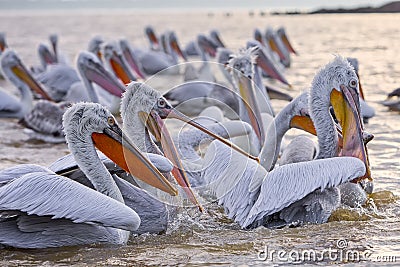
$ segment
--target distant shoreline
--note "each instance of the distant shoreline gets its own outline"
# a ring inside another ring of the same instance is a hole
[[[295,11],[279,12],[273,12],[270,14],[275,15],[290,15],[313,14],[354,14],[354,13],[358,14],[375,13],[399,13],[400,11],[400,1],[394,1],[396,2],[391,2],[378,7],[371,7],[371,6],[355,8],[343,8],[329,9],[323,8],[308,12]]]

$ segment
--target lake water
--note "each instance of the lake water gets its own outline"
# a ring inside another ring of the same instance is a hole
[[[60,35],[60,49],[72,62],[79,51],[85,49],[90,38],[95,35],[101,35],[107,40],[125,37],[135,46],[146,46],[142,28],[150,23],[158,33],[171,28],[176,31],[181,44],[185,44],[201,32],[207,33],[212,27],[219,30],[223,40],[229,48],[236,50],[244,45],[246,40],[252,37],[254,27],[264,30],[267,25],[274,27],[283,26],[299,55],[292,57],[292,66],[284,73],[294,89],[287,92],[294,96],[308,86],[317,70],[333,58],[335,54],[359,58],[362,83],[367,101],[376,109],[376,115],[366,126],[367,131],[375,135],[375,139],[368,144],[373,177],[375,178],[375,192],[387,190],[400,197],[400,168],[399,164],[400,114],[388,110],[379,104],[386,94],[400,85],[400,54],[398,50],[400,42],[400,16],[396,14],[340,15],[262,16],[251,17],[245,12],[234,12],[228,17],[221,13],[216,13],[212,16],[206,13],[149,13],[129,11],[114,11],[110,13],[102,11],[67,14],[61,12],[9,13],[0,14],[0,31],[6,32],[8,44],[18,52],[26,65],[38,65],[37,47],[40,42],[47,42],[48,35],[55,32]],[[347,252],[352,252],[366,255],[378,265],[386,264],[396,256],[400,263],[400,201],[386,201],[387,193],[382,200],[376,200],[376,210],[370,208],[357,211],[359,220],[335,221],[321,225],[314,225],[276,230],[261,228],[245,232],[225,217],[222,210],[214,206],[206,207],[206,211],[201,215],[190,209],[181,211],[165,235],[147,235],[131,238],[128,245],[123,247],[103,247],[95,246],[38,250],[4,249],[0,251],[0,264],[14,266],[63,266],[72,264],[89,266],[110,265],[194,265],[198,266],[213,265],[286,265],[289,257],[295,258],[297,254],[312,250],[322,257],[306,263],[323,265],[354,262]],[[6,119],[0,122],[0,169],[23,163],[34,163],[48,165],[54,160],[68,152],[65,144],[54,145],[28,141],[16,120]],[[16,92],[8,82],[0,81],[0,86]],[[277,111],[286,103],[276,100],[273,104]],[[266,255],[272,256],[263,261],[258,258]]]

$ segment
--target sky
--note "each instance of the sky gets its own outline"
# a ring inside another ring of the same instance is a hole
[[[310,0],[278,0],[274,1],[262,0],[0,0],[0,9],[64,9],[87,8],[136,8],[141,9],[156,8],[160,9],[165,8],[182,8],[186,9],[197,8],[208,9],[219,8],[217,9],[231,8],[264,9],[273,11],[296,10],[314,10],[320,8],[356,7],[363,6],[378,6],[392,1],[388,0],[377,0],[373,1],[357,0],[344,0],[332,1]]]

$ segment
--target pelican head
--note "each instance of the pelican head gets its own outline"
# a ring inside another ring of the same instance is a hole
[[[38,52],[39,58],[43,67],[46,68],[46,66],[57,63],[57,61],[55,57],[52,54],[46,45],[43,44],[39,44],[38,48]]]
[[[197,37],[197,45],[199,48],[201,50],[205,52],[211,56],[211,57],[215,57],[216,56],[216,52],[217,46],[203,34],[199,34]]]
[[[103,38],[100,36],[94,36],[89,42],[88,47],[88,51],[96,55],[100,59],[102,58],[101,47],[101,46],[104,42]]]
[[[232,77],[228,71],[227,71],[226,67],[229,61],[232,51],[229,49],[223,47],[219,47],[218,46],[216,56],[218,64],[219,62],[219,67],[221,71],[224,75],[227,80],[232,84]]]
[[[254,88],[253,78],[254,72],[254,65],[256,61],[256,55],[257,47],[252,47],[248,49],[241,49],[238,54],[232,55],[229,61],[227,66],[232,75],[232,79],[234,83],[236,89],[240,95],[243,100],[241,108],[242,107],[246,110],[248,119],[260,142],[261,146],[263,145],[265,138],[262,123],[261,113],[256,99],[254,90],[258,90],[258,88]],[[240,111],[242,117],[244,114],[243,111]]]
[[[130,45],[128,41],[125,39],[121,39],[119,43],[121,51],[124,57],[129,65],[141,79],[145,79],[145,76],[142,71],[140,67],[140,62],[135,58]]]
[[[210,37],[213,42],[219,47],[225,47],[225,46],[220,37],[219,32],[219,31],[214,29],[210,31]]]
[[[284,27],[281,27],[277,30],[277,34],[281,39],[283,43],[289,52],[296,54],[298,53],[294,50],[294,49],[289,41],[288,36],[287,38],[286,32]]]
[[[187,57],[186,56],[182,51],[178,42],[178,39],[175,32],[174,31],[170,31],[166,33],[166,36],[172,49],[180,56],[186,61],[187,61]]]
[[[127,84],[131,82],[136,80],[136,78],[127,65],[126,61],[123,56],[122,52],[120,48],[116,42],[108,42],[104,47],[104,56],[106,65],[108,65],[110,70],[112,70],[119,79],[125,84]]]
[[[360,97],[365,100],[365,97],[361,83],[359,73],[359,63],[357,58],[347,57],[347,59],[352,66],[353,66],[359,80],[359,87],[360,93]]]
[[[58,42],[58,35],[55,33],[49,35],[49,39],[51,44],[55,44],[55,46]]]
[[[286,78],[284,76],[276,67],[274,63],[270,57],[266,53],[264,48],[259,41],[253,40],[251,40],[247,42],[247,48],[255,47],[259,48],[258,49],[254,51],[257,56],[256,60],[257,66],[258,66],[267,74],[272,78],[278,80],[284,84],[289,86],[290,87],[291,86],[288,82]]]
[[[4,32],[0,32],[0,55],[2,51],[3,52],[8,46],[6,42],[5,32],[4,34]]]
[[[145,34],[147,37],[150,43],[151,48],[154,49],[159,49],[160,44],[152,26],[151,27],[150,25],[145,27]]]
[[[216,56],[217,60],[218,63],[224,65],[228,64],[228,62],[232,53],[233,52],[229,49],[221,47],[218,47]]]
[[[357,157],[365,163],[367,171],[366,176],[370,179],[370,173],[367,152],[363,140],[363,126],[360,114],[359,85],[358,77],[350,63],[344,57],[336,56],[334,60],[329,63],[318,72],[313,81],[310,93],[310,109],[311,115],[314,121],[317,119],[324,123],[314,124],[319,138],[329,138],[326,136],[337,136],[335,135],[326,135],[325,131],[329,128],[326,124],[331,122],[323,114],[329,111],[330,106],[332,106],[336,117],[342,129],[343,141],[342,155]],[[336,152],[331,149],[326,149],[331,155],[323,155],[330,157],[335,156]],[[337,144],[337,140],[329,140],[325,143],[333,142]]]
[[[57,49],[58,39],[58,35],[54,33],[49,35],[49,39],[53,49],[55,59],[57,62]]]
[[[176,190],[154,166],[147,158],[143,156],[137,147],[125,136],[112,115],[109,111],[99,104],[95,103],[77,103],[68,109],[63,116],[63,125],[67,143],[71,151],[75,154],[73,150],[80,149],[87,149],[94,145],[119,166],[126,171],[145,182],[173,195],[177,194]]]
[[[125,87],[109,72],[104,68],[98,57],[94,54],[86,51],[82,51],[78,56],[77,62],[77,66],[80,74],[84,81],[94,82],[109,92],[109,93],[118,97],[121,97],[123,92],[125,91]],[[91,100],[96,102],[94,99]]]
[[[6,49],[3,53],[1,57],[1,67],[5,76],[15,85],[19,88],[22,86],[26,85],[33,91],[41,95],[44,99],[48,100],[52,100],[44,89],[37,82],[31,75],[18,56],[14,51],[10,49]]]
[[[263,45],[264,43],[263,37],[261,32],[260,29],[256,28],[254,31],[254,39],[259,42],[259,43]]]

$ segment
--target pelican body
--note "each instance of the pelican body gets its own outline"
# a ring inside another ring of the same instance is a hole
[[[0,190],[0,244],[20,248],[37,248],[54,247],[103,243],[124,245],[128,240],[130,231],[137,230],[140,224],[140,219],[136,212],[124,204],[121,192],[113,179],[97,155],[95,146],[104,152],[119,165],[145,181],[158,185],[161,189],[173,194],[177,193],[161,173],[149,162],[129,140],[124,140],[122,132],[111,113],[98,104],[90,103],[81,103],[73,106],[66,111],[63,118],[68,146],[80,168],[92,184],[95,190],[91,189],[68,178],[58,175],[46,168],[35,165],[22,165],[3,170],[0,174],[1,185]]]

